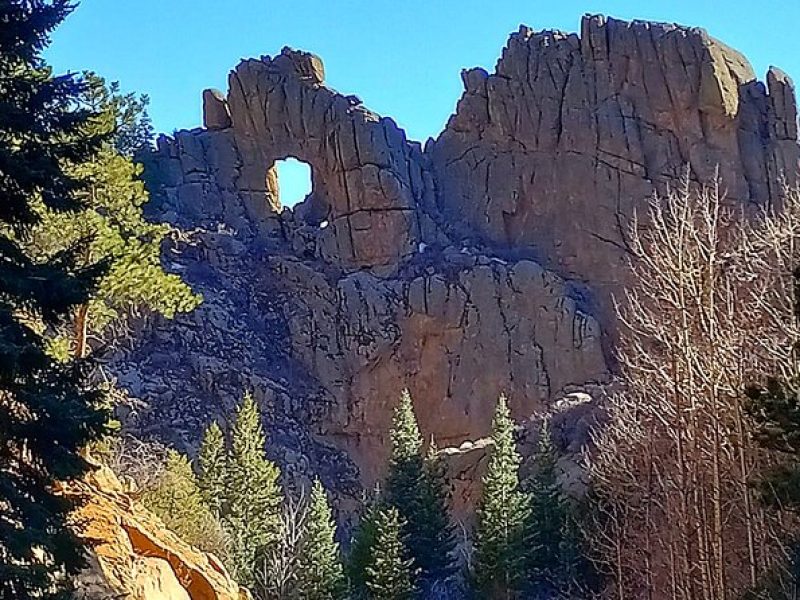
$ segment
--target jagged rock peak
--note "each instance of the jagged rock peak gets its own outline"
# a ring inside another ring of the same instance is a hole
[[[626,228],[633,210],[655,191],[661,192],[689,170],[693,181],[709,184],[718,173],[732,201],[765,205],[779,201],[782,177],[790,183],[797,181],[798,155],[794,88],[790,80],[772,69],[767,75],[767,86],[757,81],[747,60],[700,29],[640,21],[627,22],[595,15],[583,18],[580,35],[549,31],[535,32],[524,26],[511,36],[492,75],[478,68],[463,72],[465,91],[443,133],[425,149],[435,177],[437,210],[452,217],[453,227],[463,235],[475,235],[494,247],[534,247],[546,266],[591,286],[605,321],[611,320],[610,295],[625,279]]]

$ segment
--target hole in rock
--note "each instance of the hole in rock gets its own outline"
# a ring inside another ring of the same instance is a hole
[[[312,190],[312,181],[310,165],[293,158],[275,161],[275,166],[279,189],[279,198],[281,206],[291,208],[303,201]]]

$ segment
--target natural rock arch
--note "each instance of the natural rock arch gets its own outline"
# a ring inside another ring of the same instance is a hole
[[[419,238],[416,207],[424,192],[420,167],[404,134],[391,119],[379,117],[364,108],[355,96],[341,96],[323,85],[324,72],[321,61],[313,55],[284,48],[280,56],[243,61],[230,75],[228,97],[208,91],[204,94],[206,127],[217,130],[231,128],[242,163],[237,185],[247,192],[264,193],[264,165],[288,157],[309,163],[314,174],[314,196],[317,201],[330,207],[330,231],[336,255],[343,265],[372,267],[392,264],[413,251]],[[220,114],[231,117],[219,119]]]

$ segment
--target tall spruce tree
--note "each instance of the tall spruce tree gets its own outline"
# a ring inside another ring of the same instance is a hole
[[[299,566],[298,596],[304,600],[338,600],[346,597],[347,587],[339,546],[335,539],[336,527],[323,485],[317,479],[313,485],[307,512],[302,545],[298,560]]]
[[[800,509],[800,379],[785,380],[770,377],[764,387],[753,386],[746,391],[749,398],[749,411],[759,426],[756,436],[761,446],[783,457],[770,472],[760,474],[760,486],[764,502],[768,504],[796,510]]]
[[[227,509],[225,519],[226,527],[231,534],[232,544],[231,552],[234,575],[240,583],[251,586],[254,581],[254,568],[259,554],[278,540],[281,530],[280,512],[283,498],[278,479],[280,474],[278,467],[265,457],[265,437],[258,408],[251,394],[247,392],[237,412],[231,437],[231,451],[229,465]]]
[[[521,492],[518,472],[521,459],[517,451],[514,436],[514,427],[505,397],[501,396],[498,402],[492,425],[493,446],[490,451],[486,475],[483,479],[483,491],[477,510],[477,523],[474,544],[472,583],[480,598],[517,598],[524,584],[526,560],[526,549],[523,544],[525,524],[529,510],[527,497]]]
[[[371,549],[370,558],[365,570],[365,584],[370,600],[409,600],[414,596],[415,590],[412,577],[413,562],[404,543],[403,526],[402,518],[394,506],[383,506],[378,509],[374,521],[374,539]]]
[[[372,550],[374,546],[376,537],[376,519],[381,506],[377,490],[373,498],[365,498],[364,503],[365,507],[352,538],[346,565],[350,588],[356,597],[363,598],[367,596],[368,590],[366,586],[367,576],[366,569],[370,563]]]
[[[454,572],[455,532],[448,513],[448,499],[443,467],[435,455],[430,455],[427,460],[422,457],[422,441],[410,394],[407,389],[402,392],[400,401],[394,412],[391,433],[392,446],[387,479],[385,501],[397,509],[404,523],[404,533],[419,587],[424,587],[436,580],[445,578]]]
[[[535,471],[529,482],[530,502],[530,509],[526,523],[526,545],[529,549],[528,558],[528,583],[540,588],[543,584],[552,585],[558,582],[561,570],[561,546],[567,521],[567,510],[557,478],[556,465],[557,460],[547,421],[545,421],[540,430],[539,448],[535,460]]]
[[[20,599],[66,596],[70,578],[82,565],[82,551],[65,523],[70,504],[53,490],[56,481],[77,477],[88,468],[78,451],[104,432],[108,414],[100,409],[97,395],[86,390],[84,365],[59,363],[48,354],[43,329],[62,327],[74,308],[86,302],[103,269],[93,265],[78,266],[82,243],[62,251],[46,263],[37,262],[24,250],[24,243],[40,220],[34,204],[38,202],[52,211],[77,211],[80,207],[78,196],[84,183],[69,174],[69,166],[83,163],[94,155],[103,139],[90,131],[91,112],[77,108],[85,85],[73,76],[54,77],[41,56],[52,32],[74,8],[67,0],[42,1],[6,0],[0,3],[0,597]]]
[[[530,508],[525,526],[526,570],[526,586],[531,597],[551,597],[555,595],[573,596],[577,593],[591,588],[596,582],[596,571],[584,554],[583,539],[579,525],[578,504],[564,495],[557,478],[557,454],[553,444],[548,421],[544,421],[540,431],[539,448],[534,461],[535,472],[525,486],[529,496]]]
[[[218,518],[222,514],[227,494],[226,482],[228,459],[223,432],[216,422],[212,422],[204,433],[199,451],[199,460],[200,472],[199,485],[204,498],[210,509]]]
[[[457,571],[456,557],[455,553],[457,544],[455,526],[450,515],[450,493],[447,477],[447,465],[432,438],[423,465],[423,483],[420,500],[422,516],[417,534],[419,541],[417,545],[416,563],[422,572],[422,586],[426,587],[431,583],[448,578]]]

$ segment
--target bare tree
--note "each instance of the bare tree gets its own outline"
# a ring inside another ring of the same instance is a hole
[[[297,597],[298,565],[298,560],[304,539],[306,519],[308,504],[303,490],[298,498],[286,498],[281,516],[281,534],[277,543],[266,549],[260,557],[256,571],[256,596],[262,600],[290,600]]]
[[[774,563],[777,515],[757,505],[749,482],[771,460],[751,439],[751,424],[742,405],[745,386],[765,373],[782,372],[791,367],[791,341],[797,339],[791,304],[791,271],[797,260],[795,242],[800,234],[800,197],[788,190],[781,213],[751,215],[725,207],[725,199],[718,185],[696,190],[686,181],[679,189],[652,199],[644,224],[635,219],[630,232],[633,284],[617,304],[620,326],[619,360],[623,390],[608,397],[608,424],[594,436],[594,450],[588,460],[601,512],[592,538],[613,579],[616,597],[718,600],[728,598],[752,584]]]

